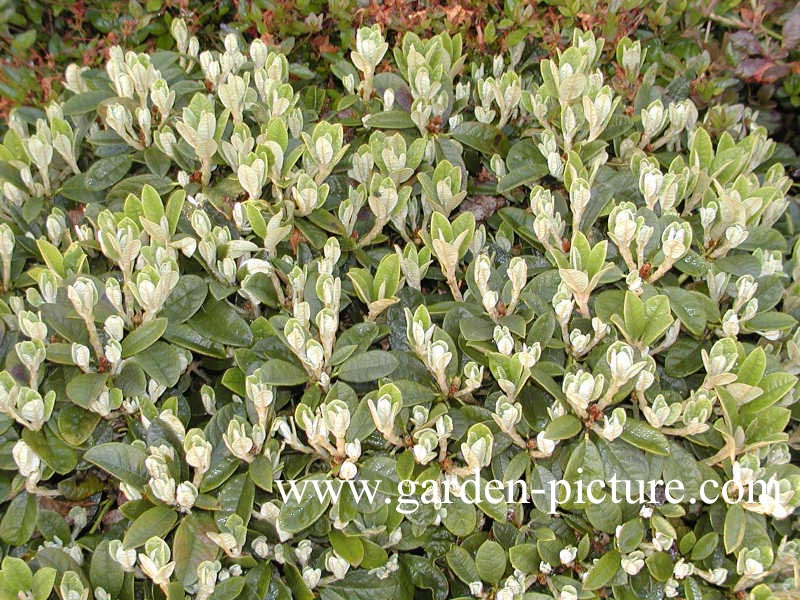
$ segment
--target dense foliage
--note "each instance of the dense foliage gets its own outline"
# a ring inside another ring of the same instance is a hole
[[[608,41],[602,63],[611,62],[617,41],[626,36],[643,41],[648,49],[645,65],[659,64],[659,84],[670,85],[670,96],[678,99],[688,94],[700,108],[722,103],[744,103],[758,110],[760,120],[772,135],[800,149],[794,131],[800,124],[796,110],[800,103],[800,7],[783,0],[675,0],[654,3],[648,0],[545,0],[538,2],[483,0],[385,0],[378,2],[363,0],[221,0],[214,2],[191,0],[0,0],[0,112],[4,117],[14,105],[40,103],[60,92],[62,71],[71,61],[90,67],[102,66],[109,47],[118,44],[139,51],[171,48],[170,25],[174,17],[181,16],[204,46],[220,49],[219,27],[280,44],[281,51],[303,68],[302,76],[318,84],[327,84],[330,62],[344,58],[360,25],[380,24],[390,44],[410,30],[424,38],[443,32],[463,34],[465,54],[500,53],[524,40],[537,61],[569,45],[574,29],[589,30]]]
[[[177,48],[144,54],[112,47],[103,68],[67,67],[64,100],[11,113],[0,150],[0,274],[1,278],[0,477],[2,561],[0,599],[266,598],[391,599],[467,597],[544,599],[789,597],[800,582],[798,428],[797,375],[800,371],[800,215],[784,165],[794,160],[790,148],[772,141],[750,108],[737,104],[698,109],[685,85],[665,85],[663,67],[640,41],[624,37],[613,45],[577,29],[568,47],[546,59],[530,54],[522,37],[494,57],[466,52],[461,34],[403,35],[390,47],[378,26],[359,28],[319,86],[314,72],[261,41],[225,33],[219,51],[207,51],[177,18],[169,26]],[[405,512],[396,483],[406,480],[457,490],[478,471],[480,488],[491,478],[545,488],[550,481],[681,480],[688,495],[676,504],[654,495],[644,504],[568,498],[553,513],[548,493],[524,502],[429,502]],[[311,486],[298,498],[281,499],[276,481],[382,481],[376,502],[315,497]],[[756,493],[749,502],[694,503],[707,479],[747,493],[772,480],[779,494]]]

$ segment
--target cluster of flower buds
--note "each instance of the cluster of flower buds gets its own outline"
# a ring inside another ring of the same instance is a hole
[[[233,456],[248,463],[253,461],[257,455],[261,454],[262,447],[266,439],[266,430],[259,424],[251,425],[243,419],[237,417],[231,420],[228,424],[227,429],[222,438],[226,446]]]
[[[401,50],[396,55],[403,75],[408,82],[413,100],[410,112],[411,119],[423,135],[427,135],[429,123],[441,122],[448,107],[448,95],[444,85],[451,85],[459,64],[460,52],[460,35],[453,38],[446,34],[441,34],[423,43],[416,35],[404,37]]]
[[[427,309],[424,305],[420,305],[413,314],[408,308],[404,309],[406,318],[406,334],[409,345],[417,355],[435,379],[442,394],[449,396],[451,392],[450,366],[453,358],[453,352],[446,336],[437,335],[438,328],[433,322]]]
[[[735,340],[732,338],[724,338],[715,342],[710,351],[702,350],[701,354],[706,373],[702,388],[711,389],[718,386],[724,386],[737,381],[737,375],[731,372],[737,361],[738,357],[738,353]]]
[[[418,464],[424,465],[436,459],[443,460],[447,452],[447,444],[453,432],[453,422],[451,417],[446,414],[432,415],[426,407],[417,405],[412,412],[411,423],[415,426],[412,436],[414,443],[412,450],[412,455]]]
[[[494,437],[489,428],[480,422],[471,426],[467,432],[466,441],[461,446],[461,450],[466,466],[468,473],[473,473],[489,465],[492,457],[492,450],[494,442]]]
[[[431,217],[429,237],[426,243],[434,257],[436,257],[452,293],[455,299],[459,301],[464,300],[456,279],[456,271],[460,261],[466,254],[475,235],[475,218],[472,212],[463,212],[451,222],[446,216],[439,212],[434,212]]]
[[[163,539],[154,536],[150,538],[145,542],[144,551],[138,554],[139,563],[142,573],[165,592],[169,584],[169,580],[173,573],[176,565],[175,561],[171,561],[171,552],[169,547]],[[120,548],[117,551],[117,555],[126,552]]]
[[[234,513],[230,515],[219,524],[219,532],[210,532],[207,534],[210,539],[225,552],[228,557],[236,559],[240,557],[246,541],[247,532],[247,528],[243,520],[239,515]]]
[[[520,348],[516,350],[514,341],[509,329],[505,326],[495,326],[493,337],[499,352],[488,353],[489,367],[499,386],[511,402],[514,402],[531,375],[531,369],[539,360],[541,356],[541,342],[535,342],[529,346],[527,343],[523,343]]]
[[[350,57],[352,62],[361,73],[363,78],[359,87],[359,91],[364,101],[369,101],[373,92],[373,82],[376,68],[382,60],[388,49],[388,45],[385,41],[378,25],[370,27],[362,27],[358,29],[356,36],[356,50],[352,52]]]
[[[0,412],[12,418],[25,427],[33,431],[39,431],[51,416],[55,402],[56,394],[54,390],[50,390],[42,396],[37,389],[19,384],[8,371],[1,371],[0,376]]]
[[[212,445],[207,440],[203,431],[197,428],[193,428],[186,432],[183,441],[183,447],[186,463],[194,469],[194,475],[193,484],[198,485],[202,479],[203,475],[209,470],[211,463]]]
[[[592,247],[583,232],[574,231],[568,258],[569,262],[559,269],[559,274],[563,285],[569,292],[583,317],[590,318],[589,301],[592,292],[600,283],[601,278],[613,267],[612,263],[606,261],[608,241],[603,239]],[[559,296],[559,304],[562,304],[562,315],[560,319],[567,315],[567,306]]]
[[[401,446],[403,442],[396,431],[396,426],[395,422],[402,407],[402,395],[399,389],[392,383],[382,385],[373,395],[375,397],[368,397],[367,404],[377,431],[382,434],[385,439],[393,444]]]
[[[325,245],[323,258],[319,260],[315,292],[322,305],[315,316],[314,323],[317,328],[316,336],[311,329],[311,305],[303,299],[304,289],[307,277],[305,270],[295,267],[289,277],[292,287],[294,316],[286,321],[284,328],[284,334],[287,344],[291,350],[301,361],[308,374],[326,388],[330,382],[330,361],[338,327],[338,319],[341,296],[341,279],[332,274],[340,256],[338,241],[331,237]]]
[[[0,275],[2,275],[2,281],[3,289],[7,290],[10,286],[13,255],[16,242],[15,236],[10,226],[5,222],[0,225]]]
[[[480,104],[475,107],[475,116],[478,121],[484,123],[492,123],[498,118],[497,127],[502,129],[517,110],[522,96],[522,88],[520,76],[512,70],[507,70],[498,77],[489,77],[476,82],[476,87]],[[492,109],[493,104],[498,110]]]

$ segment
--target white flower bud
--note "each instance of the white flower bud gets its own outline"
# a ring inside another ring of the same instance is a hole
[[[344,480],[351,480],[355,478],[357,474],[358,470],[355,464],[349,460],[345,460],[342,464],[339,471],[339,477]]]
[[[312,590],[316,588],[320,581],[322,573],[320,569],[307,566],[303,568],[302,574],[302,578],[307,587]]]
[[[629,575],[633,576],[639,573],[644,566],[644,552],[636,550],[622,557],[621,564],[624,571]]]
[[[123,570],[127,572],[132,572],[136,562],[136,549],[125,549],[120,540],[112,540],[109,544],[109,553],[112,559],[122,566]]]
[[[88,371],[90,367],[91,356],[89,348],[84,345],[76,343],[71,344],[71,357],[74,364],[84,371]]]
[[[557,440],[552,440],[546,436],[545,432],[543,430],[537,434],[536,440],[537,444],[537,449],[546,456],[551,456],[557,444]]]
[[[326,569],[332,573],[335,579],[339,580],[344,578],[348,571],[350,566],[347,560],[339,556],[339,555],[332,551],[326,558],[325,563]]]
[[[186,481],[178,485],[176,489],[176,502],[179,508],[188,513],[194,504],[198,495],[198,489],[190,482]]]
[[[568,545],[559,551],[559,559],[563,565],[569,565],[573,563],[577,555],[577,547],[570,545]]]
[[[742,226],[737,224],[726,228],[725,233],[726,240],[731,248],[735,248],[742,244],[749,236],[748,230]]]

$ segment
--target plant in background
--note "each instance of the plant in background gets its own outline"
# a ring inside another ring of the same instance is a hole
[[[787,153],[747,111],[725,105],[705,110],[659,86],[649,49],[623,36],[615,47],[622,72],[605,77],[605,41],[586,31],[534,69],[518,42],[496,56],[467,55],[461,34],[407,35],[392,44],[378,27],[360,28],[325,72],[343,85],[321,87],[280,48],[230,32],[211,50],[176,19],[170,28],[178,47],[149,53],[112,49],[104,69],[69,68],[67,97],[42,109],[13,112],[0,147],[0,350],[0,541],[0,598],[313,598],[524,598],[787,597],[800,584],[798,430],[800,218],[782,159]],[[685,496],[665,503],[660,486],[639,501],[611,486],[622,481],[682,481]],[[559,481],[573,489],[597,480],[605,484],[592,497],[529,493]],[[377,482],[374,498],[320,493],[347,482]],[[703,482],[726,483],[726,494],[700,503]],[[533,15],[510,4],[508,13],[524,28]],[[514,495],[497,494],[496,481],[514,486]]]

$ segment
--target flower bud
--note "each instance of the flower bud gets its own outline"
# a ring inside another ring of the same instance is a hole
[[[326,569],[332,573],[335,579],[339,580],[344,578],[349,569],[349,565],[348,561],[338,555],[335,551],[331,551],[331,553],[326,557],[325,564]]]
[[[487,426],[481,423],[476,423],[468,429],[466,443],[461,444],[461,450],[468,468],[472,471],[476,471],[483,467],[488,466],[491,461],[492,454],[493,436]]]

